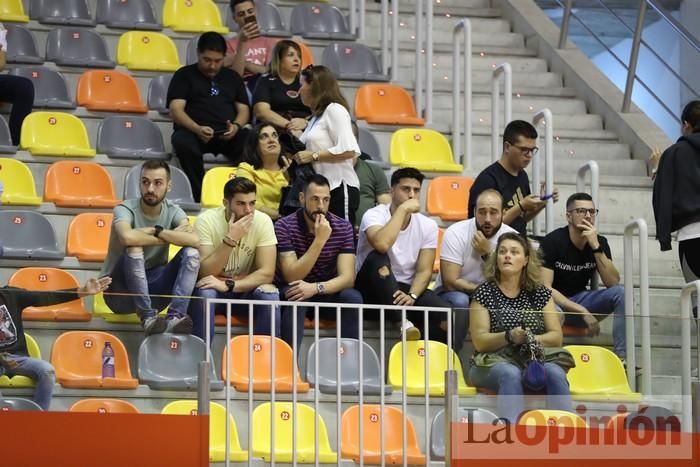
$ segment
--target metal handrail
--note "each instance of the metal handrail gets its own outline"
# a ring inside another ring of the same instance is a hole
[[[658,4],[656,0],[646,0],[646,1],[667,23],[697,51],[700,52],[700,41],[672,16],[667,14]]]
[[[426,0],[426,12],[425,16],[426,34],[426,52],[425,69],[426,74],[425,105],[424,118],[426,123],[428,124],[432,123],[433,113],[433,35],[433,0]]]
[[[591,183],[590,181],[591,191],[591,195],[594,205],[598,208],[599,180],[599,166],[595,160],[588,161],[580,167],[577,172],[576,183],[576,192],[584,192],[585,188],[586,173],[590,173]]]
[[[399,51],[398,53],[399,40],[399,0],[392,0],[392,5],[391,10],[392,10],[391,33],[392,37],[391,42],[391,81],[398,81]]]
[[[536,128],[540,122],[544,122],[545,128],[545,143],[544,147],[545,171],[545,190],[547,194],[553,193],[554,188],[553,145],[553,117],[550,109],[544,108],[535,114],[532,119],[532,123]],[[545,217],[545,233],[549,233],[553,229],[554,219],[554,202],[553,198],[549,198],[546,202]],[[538,193],[540,189],[540,163],[542,156],[534,157],[532,179],[533,193]],[[533,232],[535,236],[540,236],[540,226],[536,217],[533,226]]]
[[[690,324],[693,320],[691,296],[693,292],[700,296],[700,279],[685,285],[681,291],[681,332],[682,372],[681,376],[682,400],[682,409],[683,415],[681,423],[682,432],[688,433],[692,433],[692,410],[691,387],[691,347]],[[698,366],[700,369],[700,355],[698,355]]]
[[[390,60],[389,53],[388,10],[388,0],[381,0],[380,9],[380,21],[381,29],[380,33],[381,51],[381,56],[382,72],[385,76],[389,75],[389,66]]]
[[[358,9],[358,21],[357,38],[361,40],[365,39],[366,13],[366,0],[359,0]]]
[[[452,76],[453,86],[452,144],[453,154],[457,161],[463,164],[466,170],[471,170],[472,164],[472,83],[471,77],[472,63],[472,27],[469,18],[463,18],[456,23],[453,30]],[[459,97],[461,92],[459,72],[460,64],[460,54],[459,35],[463,31],[464,43],[464,59],[463,78],[464,82],[463,97],[464,125],[464,153],[462,154],[460,131]]]
[[[356,0],[349,0],[349,31],[353,34],[357,34],[358,23],[357,18],[357,7]]]
[[[422,111],[424,104],[423,99],[424,83],[423,85],[424,63],[423,36],[425,29],[423,10],[423,6],[424,0],[416,0],[415,7],[415,52],[414,75],[414,91],[416,110],[418,115],[422,115]]]
[[[491,94],[492,98],[491,107],[491,139],[492,161],[495,162],[499,157],[499,128],[498,124],[499,116],[499,87],[500,77],[504,75],[504,128],[512,119],[512,68],[509,63],[502,63],[493,70],[491,82]]]

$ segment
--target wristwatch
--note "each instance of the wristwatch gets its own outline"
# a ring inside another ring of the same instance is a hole
[[[164,227],[160,225],[155,225],[154,228],[154,233],[153,235],[157,238],[158,238],[160,234],[164,229]]]
[[[599,245],[599,247],[595,249],[592,249],[592,253],[600,253],[604,252],[602,245]]]
[[[418,295],[412,292],[408,292],[410,293],[406,294],[414,300],[414,302],[417,301],[418,297]]]
[[[228,288],[227,292],[230,293],[232,293],[234,289],[235,285],[235,281],[232,279],[229,278],[225,280],[225,283]]]
[[[312,157],[313,161],[318,161],[320,156],[319,152],[313,152]]]
[[[325,287],[323,283],[321,282],[317,282],[316,285],[318,294],[324,294],[325,292]]]

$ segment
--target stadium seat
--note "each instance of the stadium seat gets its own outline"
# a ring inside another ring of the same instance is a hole
[[[277,393],[291,393],[293,389],[293,383],[296,378],[296,388],[298,393],[308,392],[310,388],[309,384],[301,380],[298,372],[294,373],[293,351],[289,345],[279,338],[274,337],[275,353],[275,374],[273,379],[271,363],[271,336],[255,335],[253,339],[253,391],[258,392],[271,392],[273,383]],[[226,348],[223,352],[221,362],[221,371],[223,380],[231,383],[237,391],[247,392],[250,379],[248,364],[249,340],[248,335],[240,335],[231,339],[229,346],[231,371],[231,375],[227,379],[226,366]]]
[[[102,24],[110,28],[118,29],[139,30],[151,30],[160,31],[162,28],[156,17],[153,7],[148,0],[97,0],[96,15],[96,19],[97,23]]]
[[[253,430],[250,434],[253,438],[253,457],[262,457],[265,462],[270,462],[271,454],[274,449],[275,461],[281,463],[290,463],[294,462],[293,451],[293,438],[294,434],[293,421],[296,416],[296,462],[307,464],[315,462],[315,418],[318,422],[319,442],[319,462],[326,464],[330,463],[337,464],[337,453],[332,451],[325,423],[322,417],[316,414],[312,407],[299,403],[295,406],[289,402],[275,402],[274,406],[268,401],[257,406],[253,413]],[[274,448],[271,445],[271,413],[274,409]]]
[[[123,400],[117,399],[92,398],[77,401],[69,409],[70,412],[103,413],[118,413],[137,414],[141,412],[131,403]]]
[[[97,331],[68,331],[58,336],[53,344],[50,360],[56,371],[56,381],[65,388],[88,389],[135,389],[138,385],[138,381],[132,377],[129,362],[128,355],[123,343],[115,336],[108,333]],[[102,354],[106,342],[110,342],[114,353],[115,377],[102,378]]]
[[[125,33],[120,37],[117,49],[117,60],[120,65],[125,66],[132,70],[161,71],[175,71],[181,67],[175,43],[168,36],[157,32],[130,31]]]
[[[209,454],[210,462],[225,462],[226,436],[226,410],[224,406],[216,402],[210,402],[209,411]],[[233,462],[243,462],[248,460],[248,451],[241,449],[237,431],[237,427],[233,416],[229,413],[229,459]],[[180,400],[171,402],[162,409],[161,414],[168,415],[197,415],[197,408],[198,402],[195,400]]]
[[[86,128],[81,120],[72,114],[56,112],[40,111],[29,114],[23,121],[21,132],[20,146],[24,149],[29,151],[35,156],[95,157],[96,152],[90,145]]]
[[[6,60],[9,63],[34,64],[41,64],[44,62],[43,57],[40,56],[34,34],[28,29],[19,25],[7,23],[3,25],[7,31],[6,37],[8,42]]]
[[[196,391],[198,382],[198,363],[206,359],[208,350],[204,341],[197,336],[178,334],[155,334],[145,338],[140,345],[138,357],[138,378],[140,382],[155,390],[183,390]],[[212,364],[210,375],[211,390],[223,390],[223,381],[217,380],[216,371]]]
[[[224,34],[229,34],[229,29],[222,22],[220,12],[216,4],[211,0],[165,0],[163,4],[163,25],[177,32],[203,32],[212,31]]]
[[[358,127],[358,143],[362,152],[368,155],[371,159],[369,162],[377,164],[384,169],[390,168],[390,165],[386,162],[382,156],[382,151],[378,141],[373,133],[369,129],[362,127]]]
[[[41,267],[28,267],[17,270],[9,279],[8,285],[34,291],[51,291],[80,288],[80,282],[69,272],[62,269]],[[22,310],[22,320],[27,321],[90,321],[91,315],[85,308],[81,298],[68,302],[43,307],[31,306]]]
[[[70,96],[65,80],[62,74],[46,67],[41,66],[39,67],[20,67],[11,69],[9,74],[17,76],[21,76],[31,80],[34,87],[34,99],[33,106],[37,108],[49,108],[72,109],[76,107]]]
[[[48,34],[46,46],[46,60],[61,66],[70,66],[94,68],[115,68],[115,63],[110,57],[105,40],[95,31],[83,28],[67,27],[53,29]]]
[[[35,386],[35,381],[28,377],[20,375],[16,375],[10,378],[6,375],[2,375],[0,378],[0,387],[11,388],[31,388]],[[27,346],[27,352],[30,357],[38,359],[41,359],[41,351],[35,339],[26,333],[24,333]]]
[[[105,154],[111,158],[144,160],[153,159],[167,160],[171,155],[166,151],[162,134],[156,123],[147,118],[136,116],[107,116],[100,122],[97,132],[97,152]]]
[[[312,50],[305,44],[300,40],[294,40],[299,46],[301,50],[302,60],[302,66],[301,64],[302,69],[314,64],[315,61]]]
[[[170,166],[172,187],[166,196],[168,200],[178,205],[183,209],[187,211],[199,211],[201,207],[199,203],[194,202],[191,187],[187,178],[183,171],[179,168],[174,166]],[[140,197],[140,185],[141,165],[134,165],[127,173],[124,180],[124,199],[132,199]]]
[[[431,172],[455,172],[462,173],[463,165],[455,163],[449,142],[442,134],[434,130],[405,128],[395,131],[392,136],[390,144],[390,164],[402,167],[413,167],[419,170]]]
[[[34,178],[28,166],[22,162],[11,158],[0,158],[0,180],[5,187],[0,198],[0,203],[4,205],[22,205],[39,206],[43,200],[37,196]]]
[[[588,428],[587,423],[578,415],[574,413],[561,410],[533,409],[526,412],[521,415],[518,424],[529,426],[552,426],[578,428]]]
[[[25,14],[23,0],[3,0],[0,4],[0,21],[28,23],[29,19],[29,16]]]
[[[30,17],[35,20],[41,23],[80,26],[94,26],[95,22],[92,17],[87,0],[31,0],[30,9]]]
[[[346,80],[367,81],[388,81],[389,77],[382,73],[381,66],[378,58],[372,50],[367,46],[363,44],[352,42],[342,42],[338,43],[332,43],[326,46],[323,52],[322,59],[322,64],[330,69],[335,74],[338,79]]]
[[[355,96],[354,109],[356,118],[374,124],[409,125],[424,126],[425,120],[417,116],[413,99],[408,92],[398,85],[384,84],[364,84],[357,91]]]
[[[175,257],[182,247],[171,243],[168,250],[168,261],[170,261]],[[225,324],[225,316],[219,315],[215,315],[215,324],[218,325]],[[188,220],[190,225],[194,226],[197,216],[188,216]],[[223,323],[219,323],[216,318],[223,318]],[[232,321],[235,321],[233,315],[232,317]]]
[[[205,172],[202,184],[201,202],[202,208],[211,208],[221,206],[223,195],[223,188],[226,182],[236,176],[237,167],[213,167]]]
[[[425,340],[406,341],[406,391],[407,395],[421,396],[425,395],[425,368],[424,363],[425,353]],[[448,350],[445,344],[435,341],[428,341],[429,363],[428,386],[428,395],[433,396],[444,396],[445,392],[444,383],[444,373],[448,368]],[[402,372],[401,368],[402,358],[402,342],[397,342],[391,350],[389,358],[388,380],[395,390],[402,391]],[[477,394],[475,388],[467,386],[465,382],[460,359],[454,352],[449,351],[453,358],[452,368],[457,371],[458,379],[458,393],[462,396]]]
[[[292,35],[288,28],[284,25],[279,8],[273,3],[263,0],[255,0],[257,22],[262,35],[269,37],[275,37],[288,38]],[[232,32],[238,32],[239,29],[231,14],[226,14],[226,25]]]
[[[79,261],[96,262],[103,262],[106,256],[113,217],[112,213],[81,213],[74,217],[69,224],[66,245],[66,255],[77,257]]]
[[[456,221],[465,220],[467,217],[469,197],[469,191],[474,182],[471,177],[453,176],[440,176],[432,179],[428,185],[427,200],[427,209],[429,215],[438,216],[444,221]]]
[[[185,61],[187,65],[197,63],[198,60],[197,43],[201,35],[197,34],[190,39],[187,44],[186,53],[186,61]]]
[[[572,354],[576,363],[575,367],[570,369],[567,374],[571,395],[574,400],[589,400],[602,401],[607,400],[637,402],[641,401],[641,394],[631,390],[629,385],[624,367],[618,357],[608,349],[599,346],[579,345],[570,345],[563,347]]]
[[[64,160],[53,163],[46,172],[44,187],[44,200],[53,203],[59,207],[96,208],[112,208],[121,202],[114,194],[114,186],[109,172],[99,164],[93,162],[75,161]]]
[[[605,423],[605,428],[616,431],[624,429],[628,429],[643,431],[649,430],[679,432],[681,431],[681,425],[678,416],[670,409],[658,406],[653,406],[639,405],[639,409],[635,411],[631,408],[632,412],[618,413],[610,417],[597,417],[601,425]],[[590,428],[598,428],[603,426],[593,426],[594,420],[593,416],[589,420]],[[606,418],[608,419],[606,424],[605,422]]]
[[[149,109],[156,111],[162,114],[168,114],[169,110],[167,106],[167,92],[172,75],[170,74],[157,75],[149,81],[148,94],[147,100]]]
[[[99,293],[94,296],[93,301],[93,314],[95,317],[99,317],[110,323],[131,324],[140,324],[141,322],[134,309],[134,313],[123,313],[117,314],[112,311],[105,302],[103,293]],[[160,313],[163,317],[167,312],[167,308]]]
[[[340,385],[342,394],[358,395],[360,388],[359,361],[360,346],[358,339],[341,338],[341,381],[338,385],[336,360],[337,350],[337,343],[335,338],[321,338],[318,342],[319,367],[318,388],[323,393],[336,394],[336,388]],[[363,394],[368,395],[375,395],[380,394],[380,365],[375,351],[364,341],[362,347],[363,369]],[[316,345],[314,342],[309,349],[306,362],[306,379],[312,387],[316,387],[315,370]],[[392,390],[391,386],[385,385],[384,394],[391,394]]]
[[[0,258],[44,260],[60,260],[64,258],[64,253],[60,251],[54,228],[47,218],[42,214],[36,211],[12,210],[1,210],[0,215]]]
[[[445,461],[445,430],[444,409],[441,409],[434,418],[431,425],[430,447],[431,461]],[[459,423],[466,423],[482,424],[492,426],[497,422],[498,416],[486,409],[480,408],[471,408],[459,407],[458,410]]]
[[[435,257],[433,265],[433,273],[438,273],[440,270],[440,256],[442,239],[444,235],[445,229],[439,227],[438,234],[438,242],[435,254]]]
[[[137,82],[131,75],[114,70],[93,70],[82,73],[78,84],[76,94],[78,105],[86,108],[91,111],[146,113],[148,109],[142,100]]]
[[[15,154],[17,150],[17,146],[12,145],[11,137],[7,123],[4,118],[0,117],[0,154]]]
[[[37,403],[33,401],[28,399],[18,398],[4,398],[4,399],[0,397],[0,412],[15,411],[42,411],[41,407]]]
[[[345,16],[341,12],[336,6],[318,3],[306,3],[294,6],[291,15],[291,30],[292,34],[301,36],[307,39],[348,40],[354,40],[356,37],[354,33],[349,30]]]
[[[382,464],[382,454],[380,450],[381,430],[379,426],[383,425],[384,437],[384,463],[389,464],[403,464],[403,411],[399,408],[386,405],[382,413],[379,405],[365,404],[362,409],[363,431],[363,451],[360,453],[359,428],[360,407],[354,404],[343,413],[341,423],[342,441],[342,458],[351,459],[359,463],[362,456],[364,464]],[[406,426],[407,442],[407,465],[422,465],[426,463],[425,455],[421,453],[415,428],[411,419],[406,414],[407,420]]]

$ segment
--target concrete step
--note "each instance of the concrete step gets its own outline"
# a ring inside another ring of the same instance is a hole
[[[514,75],[519,72],[544,72],[548,71],[548,66],[546,61],[542,59],[534,57],[506,56],[488,55],[490,56],[482,56],[478,53],[473,52],[472,65],[472,70],[492,70],[501,64],[506,63],[510,63]],[[433,66],[441,70],[451,70],[452,66],[452,52],[447,53],[443,52],[433,54]],[[405,52],[400,55],[400,64],[404,67],[408,66],[415,67],[415,54]],[[421,66],[425,67],[425,54],[421,60]]]
[[[521,86],[537,87],[535,86],[547,87],[551,86],[555,87],[559,87],[563,86],[561,75],[555,73],[545,72],[536,72],[526,74],[514,73],[512,82],[514,89]],[[414,68],[411,66],[405,66],[401,65],[399,71],[399,82],[403,87],[408,82],[413,87]],[[488,71],[474,70],[472,76],[474,83],[485,84],[491,83],[492,77],[492,71]],[[439,68],[435,67],[432,74],[435,82],[440,81],[448,81],[451,79],[452,71],[446,67]]]

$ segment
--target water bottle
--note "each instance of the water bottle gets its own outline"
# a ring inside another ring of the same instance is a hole
[[[102,378],[115,377],[115,359],[114,352],[112,348],[111,344],[108,340],[105,344],[102,354]]]

